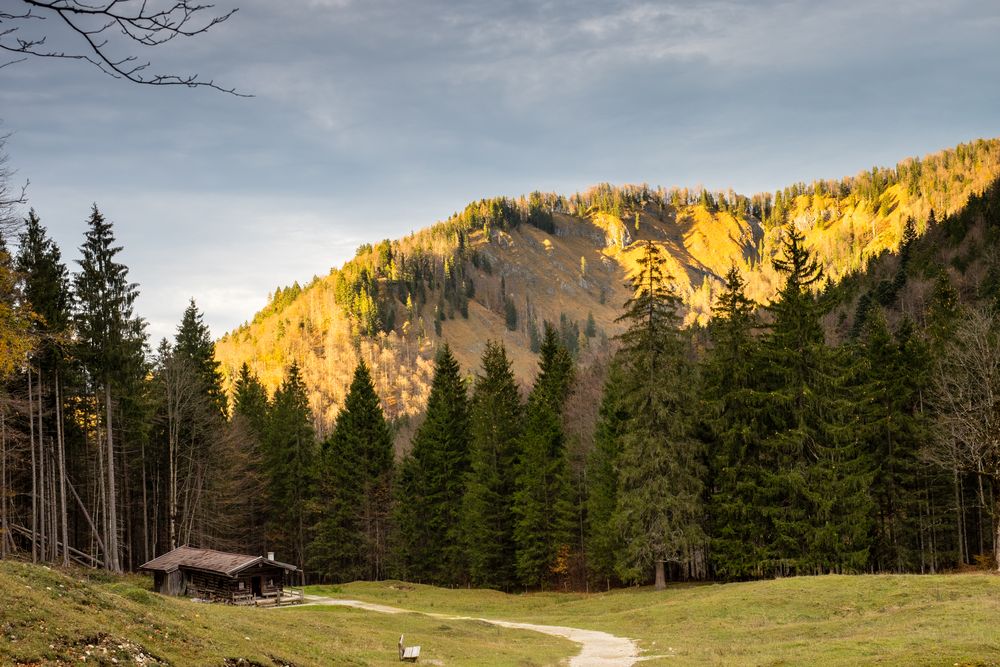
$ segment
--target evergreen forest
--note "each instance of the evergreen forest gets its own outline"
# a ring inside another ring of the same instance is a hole
[[[545,194],[477,201],[438,225],[402,240],[365,246],[342,268],[307,285],[277,289],[254,320],[214,341],[194,299],[181,314],[172,340],[150,341],[113,223],[95,205],[84,220],[76,262],[68,263],[35,210],[5,226],[0,259],[0,555],[126,571],[181,544],[260,554],[270,551],[303,569],[310,582],[394,579],[505,590],[589,589],[684,580],[742,580],[822,573],[930,572],[1000,566],[1000,435],[996,404],[1000,383],[1000,141],[983,141],[847,179],[796,185],[771,195],[603,186],[568,197]]]

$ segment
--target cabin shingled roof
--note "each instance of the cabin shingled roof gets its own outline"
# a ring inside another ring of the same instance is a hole
[[[181,546],[167,553],[161,555],[143,564],[139,569],[150,571],[174,572],[181,567],[215,573],[227,576],[234,576],[243,570],[260,563],[270,564],[292,571],[297,570],[296,566],[276,561],[268,560],[262,556],[253,556],[185,546]]]

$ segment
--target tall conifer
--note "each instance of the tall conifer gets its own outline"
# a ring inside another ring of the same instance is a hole
[[[138,286],[128,281],[128,268],[114,260],[122,248],[116,245],[111,223],[107,221],[94,205],[78,262],[80,270],[74,277],[76,304],[74,319],[78,340],[77,352],[103,405],[103,414],[108,528],[106,538],[106,566],[113,571],[120,571],[118,506],[119,502],[114,420],[115,398],[119,391],[144,373],[143,353],[146,340],[145,322],[134,314],[134,302],[138,295]]]
[[[469,469],[469,408],[465,384],[460,375],[460,368],[448,345],[444,344],[438,352],[425,419],[415,434],[410,454],[403,462],[398,490],[398,550],[403,562],[403,573],[410,578],[435,583],[454,583],[462,580],[466,569],[460,523],[466,473]]]
[[[625,374],[620,364],[612,362],[603,389],[594,438],[594,447],[587,460],[587,563],[591,576],[610,586],[612,579],[617,580],[616,568],[623,545],[620,532],[612,520],[617,506],[619,485],[618,467],[621,450],[621,436],[628,417],[622,394],[625,382]]]
[[[465,540],[471,580],[474,585],[505,589],[509,589],[517,583],[513,504],[524,409],[509,358],[502,343],[489,341],[482,357],[482,374],[476,377],[472,398],[470,419],[472,440],[471,465],[465,499],[463,536]]]
[[[266,550],[267,490],[264,482],[267,478],[264,445],[268,432],[270,404],[267,392],[257,376],[251,372],[248,364],[244,361],[234,384],[231,419],[235,427],[244,434],[244,441],[254,482],[260,486],[260,493],[251,495],[248,499],[248,547],[252,549],[251,553],[262,553]]]
[[[378,580],[385,576],[391,477],[393,462],[393,440],[366,364],[362,360],[357,367],[342,409],[338,413],[333,432],[323,445],[318,484],[318,500],[320,515],[311,549],[314,566],[325,576],[337,581],[350,581],[356,579]]]
[[[527,402],[520,460],[517,467],[516,486],[513,508],[515,519],[514,533],[517,551],[517,573],[523,584],[531,586],[544,586],[566,572],[572,542],[573,508],[564,429],[562,422],[562,409],[573,380],[572,358],[560,341],[558,334],[550,324],[546,323],[540,350],[539,372]]]
[[[770,554],[762,554],[771,573],[812,573],[861,569],[867,561],[867,534],[870,517],[870,500],[867,495],[868,480],[859,448],[859,438],[850,397],[850,361],[845,352],[826,347],[820,319],[821,307],[812,289],[822,278],[822,269],[804,246],[804,236],[791,224],[784,230],[783,255],[773,260],[776,268],[785,275],[785,282],[770,307],[774,322],[762,345],[761,376],[766,392],[759,422],[767,436],[761,444],[762,481],[759,508],[768,531]]]
[[[879,314],[869,320],[860,347],[864,372],[860,422],[873,474],[871,489],[875,509],[871,565],[878,571],[913,571],[919,569],[920,542],[919,525],[920,481],[917,473],[919,465],[919,449],[929,436],[925,418],[920,408],[921,394],[926,393],[929,377],[929,360],[925,345],[916,334],[911,321],[905,318],[893,336],[889,331],[883,316]]]
[[[658,246],[647,241],[632,286],[633,293],[620,320],[627,323],[619,353],[627,379],[622,398],[629,417],[622,430],[618,470],[620,490],[613,519],[624,541],[617,568],[623,579],[640,582],[654,572],[657,589],[665,587],[666,563],[675,563],[686,576],[703,570],[705,550],[702,468],[699,443],[692,437],[692,406],[696,381],[687,344],[680,331],[679,298],[664,267],[664,261]]]
[[[288,370],[284,381],[274,395],[265,446],[265,461],[270,496],[269,501],[268,544],[274,547],[270,550],[283,553],[301,568],[305,563],[304,551],[311,534],[312,516],[311,498],[314,491],[316,447],[312,416],[305,387],[297,364],[293,362]]]
[[[23,297],[34,316],[36,343],[32,364],[36,372],[36,394],[39,398],[39,454],[42,454],[43,421],[48,423],[44,428],[53,444],[50,456],[53,467],[58,470],[58,483],[52,486],[58,490],[59,501],[57,510],[54,495],[49,510],[51,530],[60,534],[49,535],[50,555],[55,559],[59,540],[63,543],[62,563],[69,565],[68,540],[69,505],[66,498],[66,462],[62,408],[60,398],[67,367],[65,350],[68,345],[71,297],[67,270],[58,247],[46,232],[33,208],[26,217],[24,230],[21,235],[16,265],[23,284]]]
[[[233,399],[233,417],[241,416],[247,423],[252,435],[259,440],[263,439],[266,431],[269,406],[267,392],[257,376],[251,372],[248,364],[244,362],[241,367],[234,386]]]
[[[709,463],[711,484],[709,498],[712,564],[717,576],[728,579],[761,576],[761,564],[768,550],[768,528],[762,522],[756,506],[764,473],[759,464],[761,434],[756,426],[756,414],[760,407],[758,391],[758,370],[755,366],[760,363],[757,343],[752,334],[759,325],[754,303],[745,295],[745,284],[739,271],[734,266],[727,275],[725,288],[713,309],[713,317],[709,329],[712,345],[703,365],[703,396],[710,439]]]
[[[201,380],[202,390],[222,415],[226,415],[226,402],[222,387],[222,376],[219,363],[215,357],[215,347],[208,326],[204,323],[203,316],[192,298],[184,312],[175,337],[174,352],[187,358],[196,370]]]

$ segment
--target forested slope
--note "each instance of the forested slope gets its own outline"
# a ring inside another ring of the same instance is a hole
[[[543,321],[553,322],[568,348],[586,360],[622,329],[615,321],[628,294],[624,283],[634,271],[640,241],[653,240],[663,249],[687,311],[685,321],[705,323],[727,270],[735,264],[747,282],[747,294],[762,304],[772,299],[780,282],[772,263],[785,222],[794,222],[832,282],[861,272],[872,258],[899,248],[906,221],[912,218],[917,235],[924,233],[933,210],[938,220],[961,210],[970,196],[982,192],[1000,173],[1000,140],[981,140],[928,156],[904,160],[892,168],[877,168],[839,180],[795,184],[777,192],[744,196],[732,192],[601,185],[570,196],[537,193],[517,199],[499,198],[474,202],[447,220],[402,239],[361,246],[355,258],[306,284],[276,289],[265,309],[218,341],[215,352],[230,387],[244,361],[272,392],[293,360],[300,366],[321,437],[336,415],[356,360],[363,357],[371,367],[377,388],[390,419],[420,414],[429,390],[433,354],[440,340],[448,340],[463,369],[473,369],[489,338],[503,339],[522,384],[529,378]]]
[[[0,413],[0,555],[128,570],[182,543],[280,556],[324,580],[395,577],[446,584],[544,587],[647,580],[656,565],[657,578],[752,578],[799,573],[876,571],[923,572],[997,562],[999,460],[988,388],[1000,387],[1000,320],[994,310],[1000,285],[999,142],[993,139],[835,182],[800,184],[769,196],[604,186],[567,197],[545,195],[477,201],[444,222],[398,241],[362,246],[353,260],[304,287],[281,288],[255,319],[214,344],[195,302],[185,310],[174,337],[152,350],[112,225],[93,207],[80,247],[82,259],[72,273],[36,213],[29,213],[11,251],[0,248],[0,271],[13,288],[4,304],[25,352],[4,369]]]

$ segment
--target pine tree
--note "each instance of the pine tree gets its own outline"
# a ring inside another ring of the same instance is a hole
[[[246,448],[255,487],[260,488],[260,493],[249,495],[248,506],[247,548],[251,548],[251,553],[262,553],[266,551],[267,509],[265,481],[267,477],[264,446],[268,433],[270,404],[266,390],[256,375],[251,372],[248,364],[244,361],[234,384],[231,420],[234,427],[244,434]]]
[[[621,436],[628,417],[622,395],[625,379],[623,370],[619,364],[613,363],[610,368],[604,385],[594,438],[594,446],[587,461],[587,563],[591,576],[603,580],[609,587],[612,579],[617,579],[616,567],[623,547],[621,535],[612,520],[617,506],[619,481],[618,468],[621,451]]]
[[[343,407],[338,414],[333,431],[323,445],[318,486],[321,516],[310,549],[312,566],[326,577],[338,581],[349,581],[357,579],[378,580],[384,578],[393,459],[393,440],[391,431],[386,421],[367,366],[363,361],[358,364]]]
[[[73,278],[76,303],[74,318],[77,335],[77,352],[103,405],[103,413],[107,507],[106,567],[113,571],[121,571],[118,534],[118,486],[115,472],[117,457],[114,442],[113,414],[116,394],[136,377],[144,375],[143,353],[146,340],[145,322],[134,314],[134,302],[138,295],[137,285],[128,282],[128,268],[114,260],[122,248],[116,245],[111,223],[107,222],[94,205],[78,263],[81,270]]]
[[[767,393],[761,397],[766,408],[759,415],[759,425],[768,435],[761,443],[761,466],[765,472],[761,487],[759,511],[767,526],[771,553],[765,564],[774,574],[854,571],[864,567],[867,559],[870,500],[866,493],[870,478],[863,466],[850,398],[850,362],[845,352],[827,348],[820,320],[821,306],[811,288],[821,280],[822,270],[803,245],[804,236],[792,225],[787,226],[783,241],[783,256],[774,260],[775,267],[787,277],[775,301],[769,306],[775,322],[762,344],[761,378]]]
[[[234,386],[233,401],[233,414],[234,418],[238,416],[246,420],[251,433],[259,442],[265,437],[268,417],[269,402],[266,390],[256,375],[251,372],[248,365],[245,361],[241,367]]]
[[[198,309],[192,297],[184,313],[175,338],[174,352],[189,359],[199,375],[206,396],[217,408],[222,415],[226,415],[226,401],[222,386],[222,376],[219,363],[215,357],[215,347],[208,327],[203,320],[203,315]]]
[[[463,531],[471,581],[474,585],[509,590],[516,582],[513,501],[524,410],[516,381],[504,346],[499,342],[488,341],[482,357],[483,373],[476,378],[471,402],[470,421],[472,444],[470,471],[464,503]]]
[[[469,469],[469,409],[465,384],[460,375],[460,368],[448,345],[444,344],[438,352],[425,419],[415,434],[410,454],[402,463],[397,505],[399,512],[397,517],[399,548],[404,574],[409,578],[436,583],[453,583],[463,580],[466,567],[462,546],[460,521],[466,473]]]
[[[305,387],[297,364],[293,362],[288,370],[284,381],[274,395],[266,438],[264,462],[268,478],[269,500],[268,543],[273,546],[272,551],[288,554],[287,558],[302,568],[305,563],[305,546],[309,540],[312,521],[311,499],[314,491],[316,447],[312,416]]]
[[[37,318],[36,325],[41,332],[49,338],[45,354],[51,357],[57,350],[54,339],[64,335],[69,326],[71,298],[67,268],[61,258],[61,252],[42,225],[33,208],[25,221],[25,228],[20,237],[19,251],[15,266],[24,284],[23,296],[31,306],[32,311]]]
[[[546,322],[541,349],[539,372],[526,406],[524,430],[520,447],[521,457],[517,467],[516,486],[513,508],[515,519],[514,535],[517,549],[517,574],[522,583],[529,586],[544,586],[552,581],[564,566],[572,542],[573,508],[564,431],[561,414],[573,380],[573,361],[554,328]]]
[[[957,322],[961,313],[961,307],[960,296],[952,283],[947,271],[942,269],[936,274],[926,313],[926,326],[932,348],[936,351],[940,351],[953,337]]]
[[[52,484],[53,491],[58,490],[58,505],[53,494],[41,494],[40,514],[33,513],[32,525],[34,530],[37,518],[43,526],[48,525],[48,540],[39,540],[38,545],[48,547],[46,556],[56,559],[58,542],[63,544],[62,563],[68,566],[68,505],[66,497],[66,463],[64,433],[60,395],[68,364],[63,351],[68,343],[71,297],[66,266],[62,262],[60,250],[48,236],[37,215],[32,209],[26,218],[24,231],[21,235],[16,265],[23,287],[22,297],[33,314],[35,347],[27,372],[35,374],[34,394],[38,400],[38,427],[37,460],[43,464],[47,461],[53,471],[58,470],[58,482]],[[45,479],[45,465],[38,467],[39,477]],[[49,435],[50,447],[44,447],[43,433]],[[31,448],[37,448],[32,438]]]
[[[517,331],[518,315],[517,309],[512,299],[507,295],[504,299],[505,322],[506,328],[510,331]]]
[[[912,254],[912,250],[913,244],[917,238],[915,226],[915,222],[912,217],[905,222],[901,238],[898,267],[893,282],[893,287],[896,293],[906,284],[908,267]]]
[[[730,580],[762,575],[759,564],[767,558],[768,530],[755,506],[765,472],[759,464],[761,434],[755,426],[759,406],[756,364],[759,364],[759,353],[753,330],[760,326],[755,313],[756,304],[745,296],[745,283],[735,266],[727,274],[725,287],[713,309],[713,317],[709,329],[712,345],[703,365],[702,396],[710,439],[710,483],[709,506],[712,562],[716,575]]]
[[[919,448],[928,438],[927,426],[920,409],[921,394],[927,390],[929,360],[925,347],[908,319],[900,324],[895,336],[891,335],[882,315],[870,318],[860,346],[864,374],[860,424],[873,475],[871,489],[874,505],[874,535],[870,564],[878,571],[906,572],[919,569],[920,544],[919,525]]]
[[[618,354],[628,379],[622,397],[629,418],[623,427],[620,443],[618,500],[613,519],[624,543],[617,569],[623,579],[637,582],[645,579],[653,568],[657,589],[665,587],[665,563],[677,563],[685,576],[697,573],[703,567],[704,545],[702,494],[702,469],[699,445],[693,437],[689,394],[696,379],[680,329],[679,299],[663,267],[664,261],[657,245],[647,241],[632,286],[633,294],[619,320],[627,323],[627,329],[620,337],[622,346]]]

